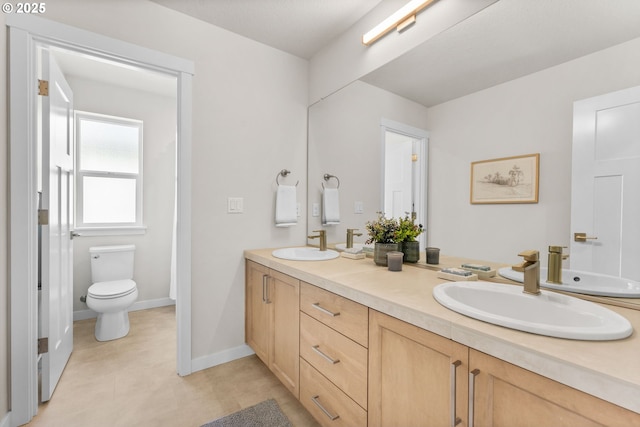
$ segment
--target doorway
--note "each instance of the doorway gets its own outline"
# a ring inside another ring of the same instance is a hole
[[[177,240],[177,299],[176,312],[177,334],[177,371],[179,375],[191,374],[191,321],[190,317],[191,295],[190,247],[191,233],[190,215],[191,207],[190,191],[191,137],[191,84],[193,73],[193,62],[29,15],[7,15],[6,22],[9,27],[9,91],[10,200],[10,228],[9,241],[10,251],[11,357],[11,425],[27,424],[37,411],[37,281],[37,130],[37,81],[38,71],[34,60],[36,43],[66,48],[75,52],[173,75],[178,81],[177,102]]]
[[[400,218],[408,215],[415,220],[415,224],[420,224],[426,227],[427,189],[427,143],[428,133],[423,130],[389,120],[383,119],[381,127],[382,131],[382,197],[382,211],[388,217]],[[418,240],[422,248],[426,247],[427,240],[426,231],[418,236]]]

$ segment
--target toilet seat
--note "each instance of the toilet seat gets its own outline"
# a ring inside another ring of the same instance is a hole
[[[88,296],[97,299],[110,299],[122,297],[130,294],[136,291],[136,284],[134,280],[124,279],[126,280],[121,280],[101,282],[96,283],[89,287],[88,292]]]

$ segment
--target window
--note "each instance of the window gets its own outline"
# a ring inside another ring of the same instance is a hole
[[[142,121],[85,112],[76,112],[76,139],[77,143],[76,180],[76,229],[112,231],[119,229],[142,229],[142,139],[143,125]]]

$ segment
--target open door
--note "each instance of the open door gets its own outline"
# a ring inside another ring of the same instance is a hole
[[[45,343],[40,361],[41,375],[41,401],[48,401],[52,395],[73,349],[73,248],[72,239],[74,182],[73,99],[71,90],[50,52],[45,48],[39,48],[39,54],[42,76],[39,82],[39,98],[41,109],[41,178],[42,188],[41,209],[39,213],[39,222],[41,229],[41,292],[39,306],[39,339]]]
[[[572,186],[571,241],[570,260],[572,269],[611,275],[640,281],[640,264],[637,259],[640,252],[640,193],[637,188],[640,184],[640,86],[576,102],[574,106],[574,126],[572,172]]]

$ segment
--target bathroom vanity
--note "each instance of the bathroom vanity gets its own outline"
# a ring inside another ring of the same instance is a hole
[[[375,265],[371,259],[355,260],[343,258],[327,261],[291,261],[273,258],[271,249],[246,250],[246,341],[261,359],[322,425],[351,426],[420,425],[481,426],[508,425],[569,426],[617,426],[640,425],[640,337],[640,311],[607,306],[629,319],[635,332],[624,340],[595,342],[558,339],[512,330],[469,318],[444,308],[432,296],[433,287],[443,282],[433,270],[408,266],[398,273]]]

